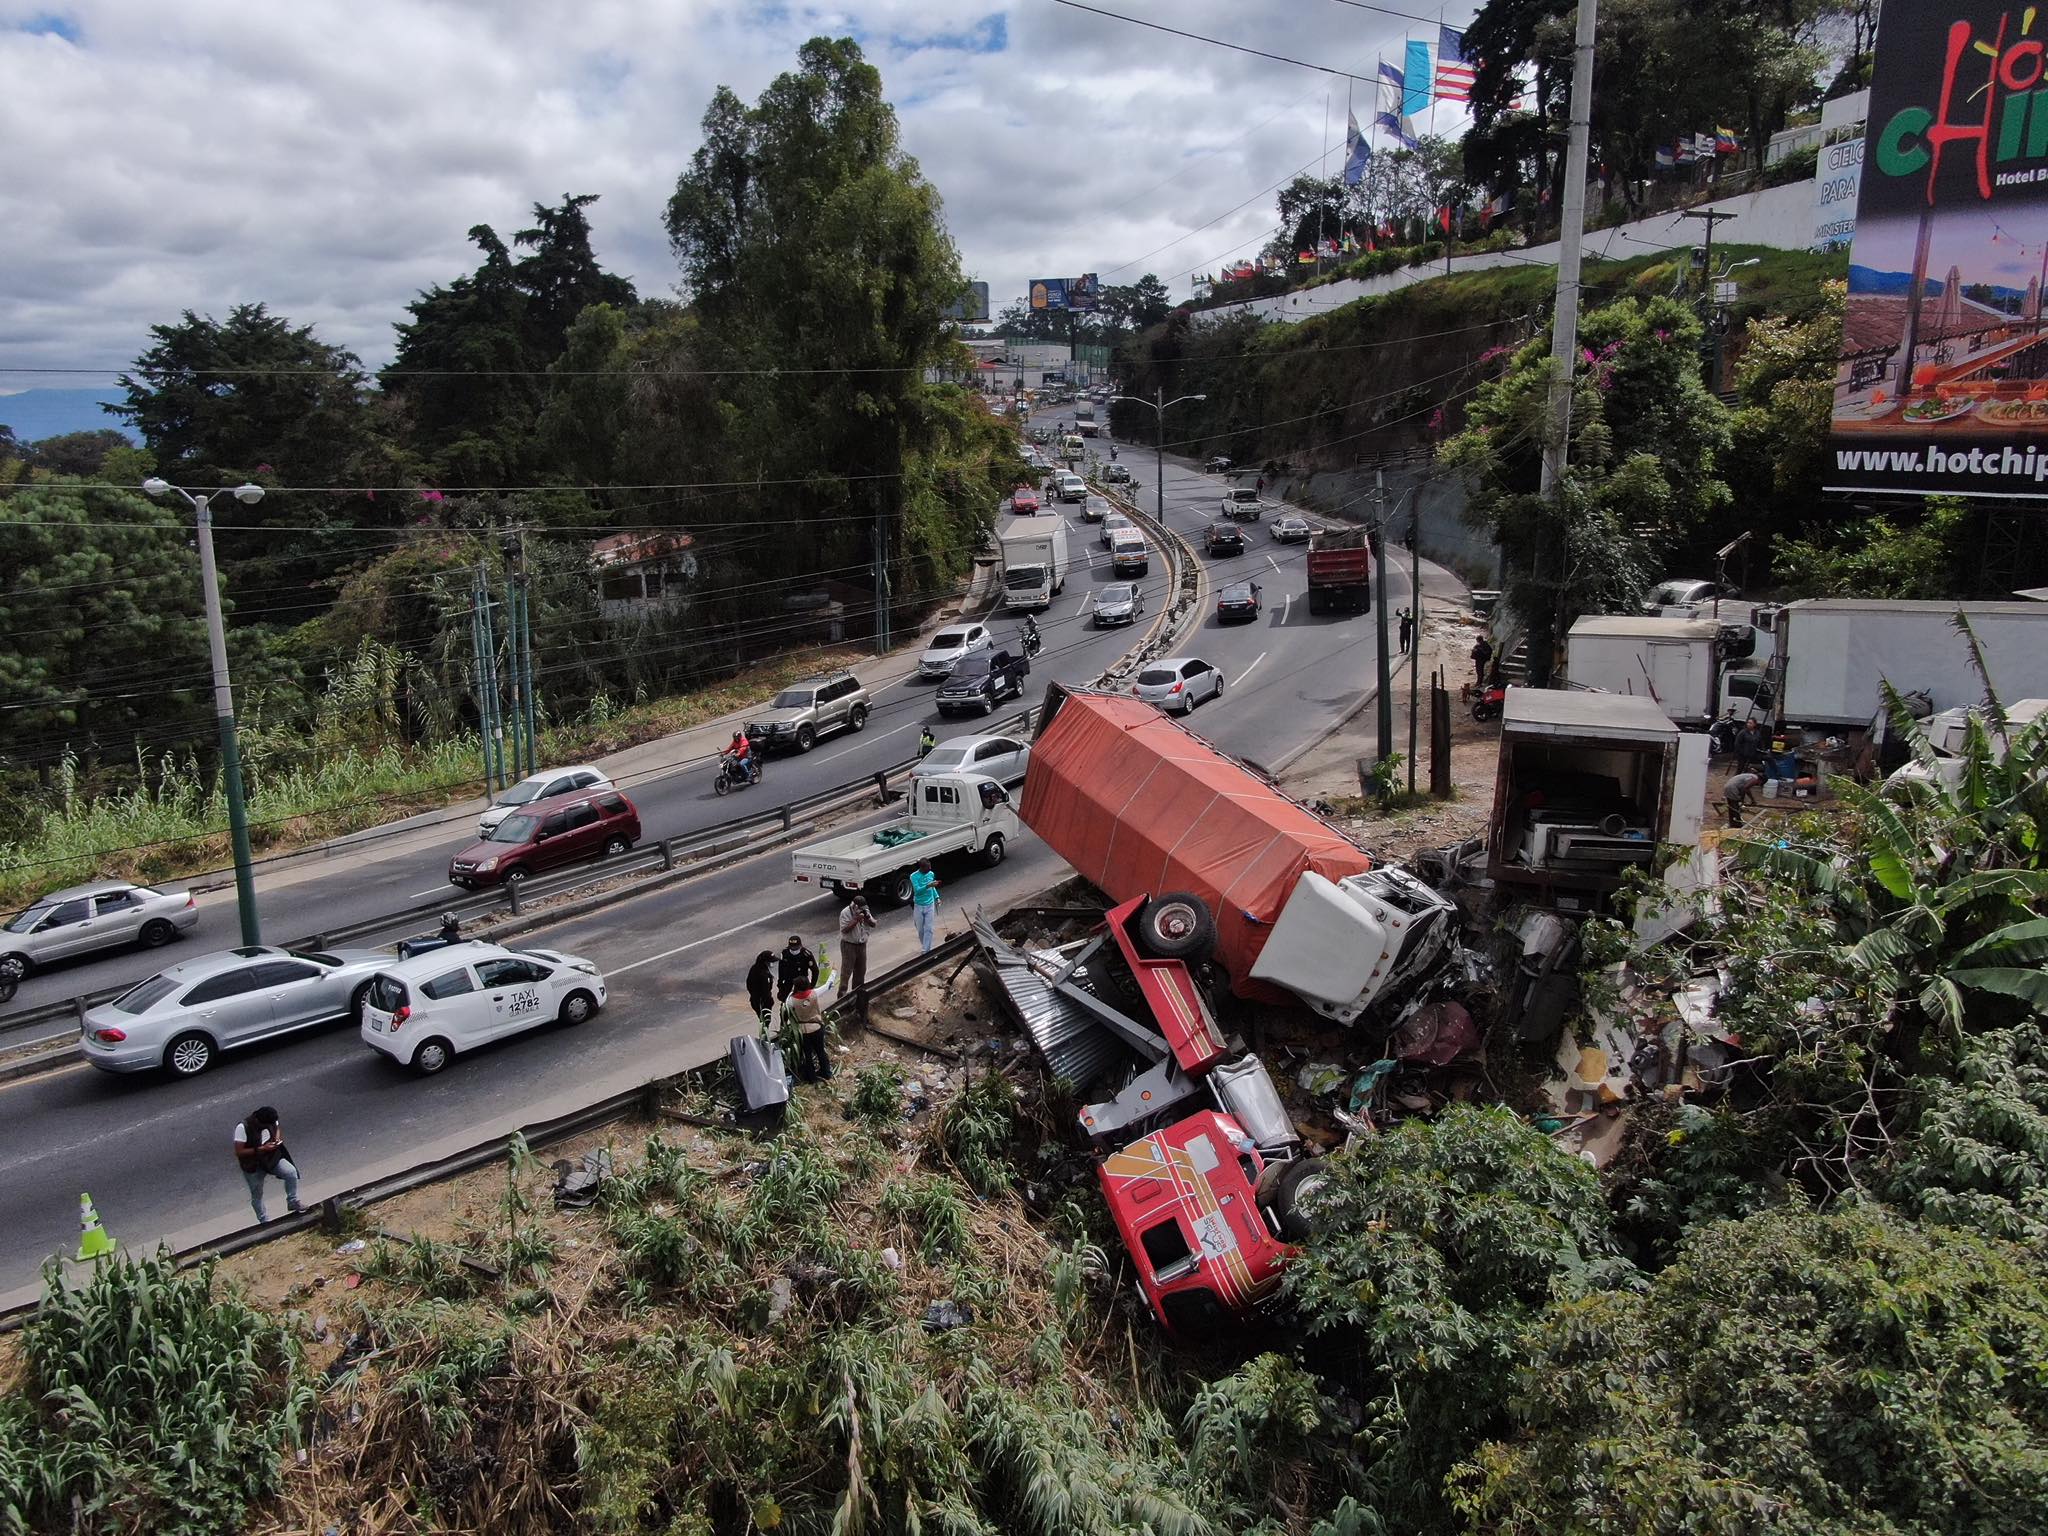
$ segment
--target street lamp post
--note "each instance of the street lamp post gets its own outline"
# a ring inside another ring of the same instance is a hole
[[[1156,390],[1154,399],[1148,400],[1139,396],[1111,395],[1109,403],[1126,401],[1154,409],[1156,418],[1155,461],[1155,498],[1156,518],[1163,528],[1165,523],[1163,507],[1163,472],[1164,412],[1170,406],[1188,401],[1206,401],[1206,393],[1185,395],[1170,401],[1163,399],[1163,387]]]
[[[172,491],[185,499],[195,510],[204,604],[210,650],[213,685],[235,869],[242,945],[253,947],[262,944],[256,900],[236,725],[231,691],[209,504],[218,491],[200,497],[154,476],[144,482],[142,489],[155,500]],[[263,498],[262,487],[246,482],[229,493],[245,505],[254,505]]]

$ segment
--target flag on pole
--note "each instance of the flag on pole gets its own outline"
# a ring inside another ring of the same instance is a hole
[[[1419,146],[1419,141],[1407,119],[1396,112],[1381,112],[1376,119],[1376,126],[1403,148],[1413,150]]]
[[[1475,67],[1462,53],[1463,32],[1440,25],[1435,80],[1435,97],[1441,101],[1469,102],[1476,75]]]
[[[1411,118],[1420,115],[1427,110],[1430,102],[1432,82],[1430,44],[1411,40],[1406,43],[1403,88],[1400,111],[1402,116]]]
[[[1448,235],[1452,230],[1452,209],[1448,204],[1439,208],[1437,222],[1443,231]]]
[[[1678,162],[1677,150],[1670,146],[1660,146],[1654,150],[1655,163],[1658,168],[1674,168]]]
[[[1734,131],[1725,127],[1717,127],[1715,153],[1722,155],[1731,155],[1739,153],[1740,147],[1739,139]]]
[[[1402,67],[1381,57],[1378,61],[1378,83],[1384,87],[1390,87],[1393,94],[1395,110],[1401,110],[1401,100],[1405,85],[1405,79]]]
[[[1515,198],[1514,190],[1510,189],[1497,194],[1481,208],[1479,217],[1483,228],[1489,227],[1493,220],[1504,216],[1513,209]]]
[[[1362,180],[1372,153],[1369,142],[1360,129],[1355,112],[1348,112],[1346,143],[1347,156],[1343,174],[1343,181],[1346,186],[1358,186]]]

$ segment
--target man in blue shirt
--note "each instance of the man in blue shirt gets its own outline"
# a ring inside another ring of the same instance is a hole
[[[921,951],[928,952],[934,947],[936,934],[936,910],[939,882],[933,874],[928,859],[921,859],[910,877],[913,920]]]

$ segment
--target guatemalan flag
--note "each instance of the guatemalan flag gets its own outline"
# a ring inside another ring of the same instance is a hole
[[[1438,100],[1469,102],[1476,74],[1475,66],[1462,53],[1463,32],[1446,26],[1440,26],[1435,77],[1435,95]]]
[[[1346,145],[1347,154],[1343,174],[1343,181],[1346,186],[1356,186],[1360,184],[1371,156],[1371,148],[1367,139],[1361,131],[1354,111],[1348,114]]]

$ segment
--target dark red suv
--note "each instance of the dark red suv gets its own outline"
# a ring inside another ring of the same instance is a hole
[[[556,796],[521,808],[499,823],[488,838],[469,845],[451,859],[448,878],[453,884],[470,889],[514,882],[559,866],[599,856],[614,856],[628,851],[642,834],[637,810],[627,797],[613,789]]]

